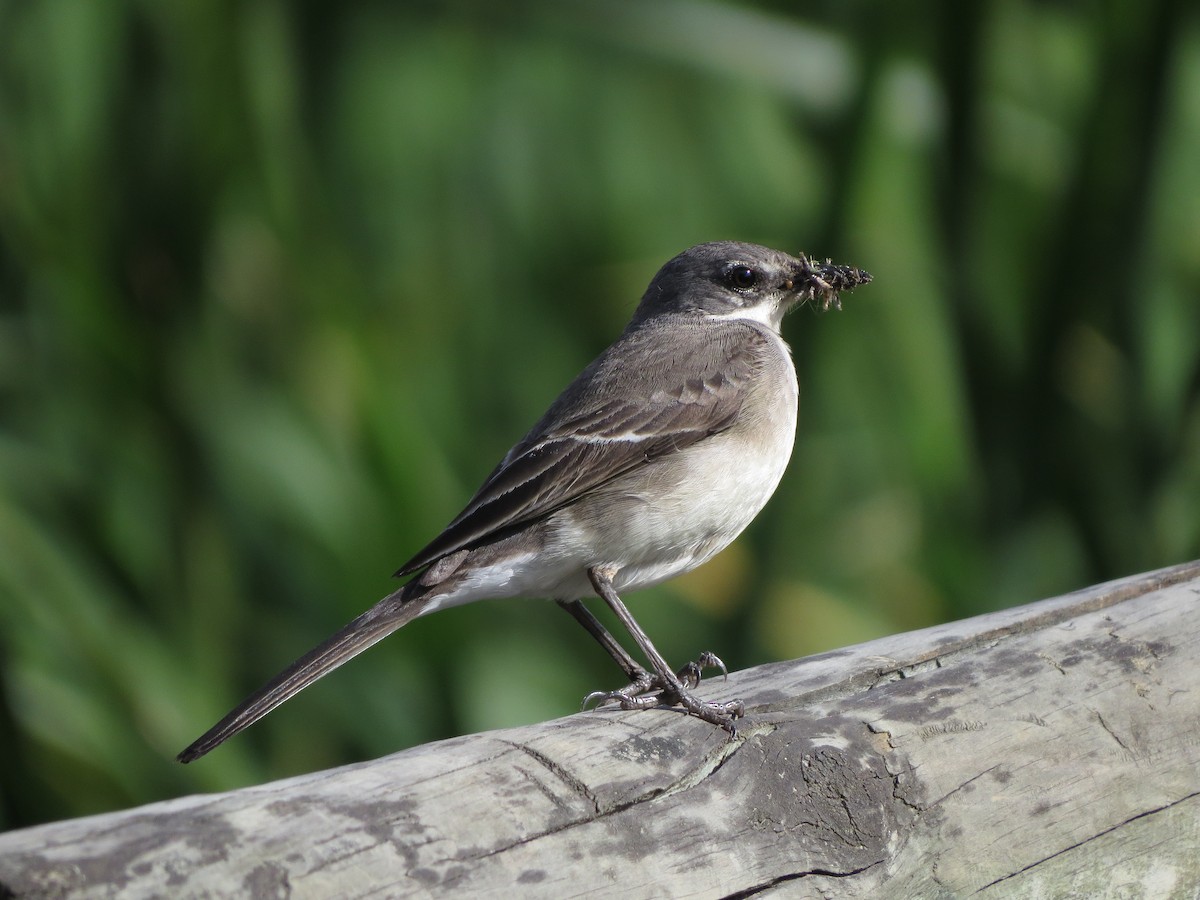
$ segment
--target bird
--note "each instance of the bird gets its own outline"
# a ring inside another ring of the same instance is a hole
[[[791,455],[797,426],[798,384],[790,349],[780,333],[785,313],[809,301],[821,309],[840,306],[840,293],[871,281],[867,272],[747,243],[720,240],[691,247],[665,263],[650,282],[623,333],[569,384],[530,431],[510,449],[458,516],[394,574],[410,579],[278,674],[177,755],[180,762],[194,762],[332,670],[420,616],[485,598],[540,597],[554,600],[598,641],[630,680],[623,689],[590,693],[583,704],[614,702],[624,709],[676,707],[733,735],[744,703],[705,701],[694,694],[705,668],[727,669],[719,657],[709,652],[673,671],[628,610],[620,595],[660,583],[696,568],[730,544],[760,512],[780,482]],[[647,670],[628,653],[582,601],[598,597],[610,608],[651,666]]]

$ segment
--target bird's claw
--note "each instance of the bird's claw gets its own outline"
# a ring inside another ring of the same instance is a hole
[[[678,677],[689,688],[695,688],[700,683],[702,672],[705,668],[715,668],[721,671],[723,680],[727,680],[728,674],[727,667],[719,657],[710,651],[703,651],[696,661],[687,662],[677,673]]]
[[[593,702],[599,704],[622,697],[630,698],[653,692],[668,691],[671,687],[659,675],[643,670],[626,686],[615,691],[596,691],[585,697],[583,704],[584,709]],[[728,678],[728,670],[722,659],[710,651],[703,651],[696,660],[687,663],[677,671],[676,676],[685,687],[691,689],[699,685],[704,669],[720,669],[724,681]]]
[[[660,706],[666,708],[680,706],[687,713],[722,728],[733,738],[737,733],[735,720],[745,715],[744,701],[738,700],[724,702],[702,701],[687,692],[668,689],[649,694],[635,695],[622,691],[595,691],[585,696],[582,709],[586,709],[594,702],[598,707],[609,702],[616,702],[622,710],[644,710]]]
[[[623,710],[646,709],[659,705],[657,695],[650,696],[645,694],[641,695],[630,693],[624,690],[617,691],[597,691],[589,693],[583,700],[582,709],[587,709],[590,704],[594,702],[599,706],[611,701],[618,703]]]
[[[732,737],[736,735],[735,720],[745,715],[745,704],[739,700],[723,702],[702,701],[689,692],[700,684],[703,669],[719,669],[724,680],[728,678],[728,670],[722,659],[710,651],[704,651],[693,661],[687,663],[675,673],[658,674],[643,670],[631,672],[634,681],[619,690],[590,692],[583,700],[582,709],[616,702],[622,710],[647,709],[657,707],[681,707],[687,713],[722,728]]]

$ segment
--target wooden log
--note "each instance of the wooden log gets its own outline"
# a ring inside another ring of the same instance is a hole
[[[745,699],[749,712],[736,738],[674,712],[590,711],[561,720],[437,742],[374,761],[218,795],[194,796],[0,835],[0,897],[186,896],[341,897],[497,895],[559,897],[595,891],[625,897],[786,895],[790,897],[1196,897],[1200,881],[1200,561],[1105,584],[1058,598],[790,662],[762,666],[702,685],[707,697]]]

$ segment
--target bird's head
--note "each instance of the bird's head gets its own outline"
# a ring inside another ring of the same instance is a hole
[[[819,301],[823,308],[837,304],[837,292],[868,282],[871,276],[860,270],[828,263],[815,265],[803,254],[796,256],[754,244],[723,241],[696,245],[668,261],[653,278],[634,316],[635,323],[666,313],[695,313],[715,317],[753,320],[778,332],[784,315],[798,303],[808,300]]]

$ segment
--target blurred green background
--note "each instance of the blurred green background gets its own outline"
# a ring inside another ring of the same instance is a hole
[[[441,737],[570,714],[587,691],[619,685],[618,671],[575,622],[541,599],[477,604],[417,621],[190,768],[171,757],[253,687],[392,588],[388,575],[444,525],[568,380],[619,332],[652,274],[670,256],[701,240],[741,238],[865,267],[876,277],[837,313],[797,312],[785,325],[802,379],[801,428],[792,466],[770,507],[732,549],[692,576],[632,597],[631,608],[671,661],[714,648],[735,670],[1011,605],[1200,556],[1200,32],[1196,6],[1179,2],[773,3],[662,2],[356,3],[8,0],[0,5],[0,825],[10,827],[335,766]]]

